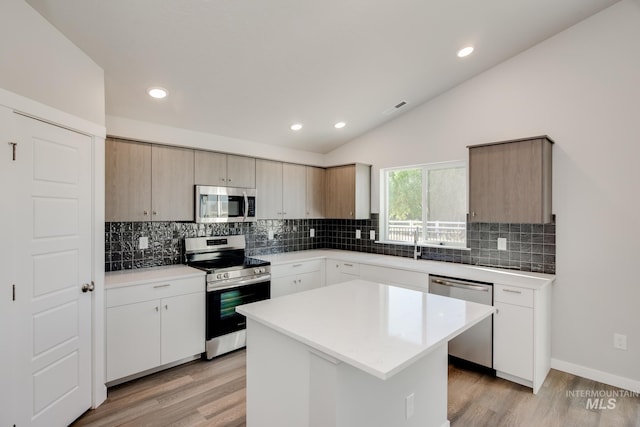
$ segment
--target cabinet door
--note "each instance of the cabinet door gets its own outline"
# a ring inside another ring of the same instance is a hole
[[[227,186],[227,155],[220,153],[206,151],[196,150],[194,154],[195,156],[195,168],[194,172],[195,180],[195,184],[199,185],[222,186]]]
[[[329,168],[326,171],[325,211],[327,218],[333,218],[350,219],[354,218],[355,212],[355,184],[355,165],[342,166]]]
[[[147,221],[151,219],[151,145],[113,139],[107,139],[105,143],[105,220],[109,222],[132,221]]]
[[[360,278],[360,265],[355,263],[332,260],[327,259],[326,263],[325,278],[327,285],[330,285],[344,282]]]
[[[227,155],[227,185],[231,187],[250,188],[256,188],[256,159],[249,157],[231,155]]]
[[[152,150],[152,221],[194,221],[194,150],[174,147],[153,145]]]
[[[498,310],[494,317],[494,369],[529,381],[533,380],[533,309],[495,301],[494,306]]]
[[[301,219],[306,217],[306,167],[302,165],[284,163],[282,167],[283,175],[283,190],[282,194],[283,200],[283,217],[290,219]]]
[[[257,159],[256,162],[256,187],[257,191],[256,212],[257,219],[278,219],[282,217],[282,187],[282,180],[283,174],[282,163],[273,161]]]
[[[469,188],[470,220],[474,222],[533,223],[551,222],[551,142],[543,138],[479,146],[469,148]]]
[[[201,292],[161,299],[161,364],[169,363],[201,353],[205,351],[205,294]]]
[[[108,308],[106,312],[106,380],[111,381],[153,368],[160,365],[160,300],[155,300]]]
[[[317,272],[312,272],[300,274],[298,278],[298,291],[304,291],[313,289],[321,287],[323,285],[322,280],[322,276],[320,271],[315,271]]]
[[[324,218],[325,214],[325,169],[316,167],[306,166],[306,218]]]
[[[281,296],[303,291],[314,289],[322,286],[322,275],[320,271],[314,271],[316,272],[311,272],[294,275],[272,278],[271,283],[271,298],[275,298]]]

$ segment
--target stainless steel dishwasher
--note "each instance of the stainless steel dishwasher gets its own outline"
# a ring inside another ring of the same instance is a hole
[[[453,339],[449,343],[448,349],[449,355],[467,361],[492,369],[493,365],[492,348],[493,330],[492,326],[493,316],[482,321]],[[489,283],[468,280],[464,280],[442,276],[429,275],[429,293],[493,306],[493,285]]]

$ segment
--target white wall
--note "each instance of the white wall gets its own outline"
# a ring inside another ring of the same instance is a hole
[[[328,154],[326,162],[357,161],[374,164],[373,210],[378,211],[377,171],[383,167],[467,158],[466,145],[546,134],[555,140],[554,153],[553,209],[557,216],[557,280],[554,290],[552,353],[556,366],[613,382],[628,379],[635,385],[640,384],[640,283],[637,269],[640,239],[640,229],[636,223],[640,209],[639,188],[640,172],[640,57],[637,44],[640,40],[640,2],[625,0],[396,119]],[[614,332],[628,334],[628,351],[615,350],[612,346]]]
[[[227,137],[213,134],[139,121],[121,117],[107,116],[107,133],[111,136],[126,138],[141,141],[151,142],[209,150],[274,160],[318,166],[324,166],[324,155],[307,151],[297,150]]]
[[[1,0],[0,8],[0,88],[23,96],[99,125],[105,126],[104,71],[59,32],[23,0]]]

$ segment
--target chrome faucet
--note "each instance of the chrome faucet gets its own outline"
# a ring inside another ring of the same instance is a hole
[[[418,228],[417,226],[414,230],[414,253],[413,257],[415,261],[416,260],[420,257],[421,257],[421,251],[418,245]]]

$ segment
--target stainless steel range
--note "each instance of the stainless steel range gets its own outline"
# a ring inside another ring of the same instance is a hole
[[[206,355],[207,359],[244,347],[246,343],[246,318],[235,311],[236,306],[270,298],[270,263],[245,256],[245,238],[241,235],[234,236],[221,236],[185,238],[185,261],[189,266],[206,271]]]

